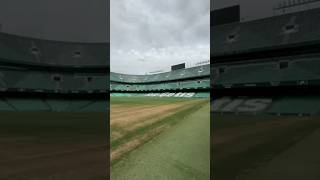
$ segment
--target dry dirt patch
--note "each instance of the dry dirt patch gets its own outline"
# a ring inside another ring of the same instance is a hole
[[[119,107],[111,108],[111,118],[110,122],[111,130],[111,141],[121,137],[126,134],[126,133],[148,125],[171,115],[190,106],[196,102],[181,102],[155,106],[144,106],[146,105],[141,106],[131,107]]]
[[[121,140],[126,137],[129,133],[139,131],[139,130],[155,123],[157,123],[166,118],[191,107],[202,102],[201,100],[195,100],[191,101],[188,101],[171,103],[159,105],[149,106],[142,105],[138,106],[111,106],[111,118],[110,122],[111,132],[111,138],[110,136],[111,143],[119,139]],[[111,162],[120,158],[125,154],[135,149],[153,137],[159,134],[170,126],[163,124],[146,131],[142,134],[136,136],[136,135],[132,138],[127,139],[116,146],[115,148],[111,148]]]

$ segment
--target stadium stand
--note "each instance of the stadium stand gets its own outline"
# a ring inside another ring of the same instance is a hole
[[[283,15],[270,17],[268,18],[245,22],[240,22],[220,25],[220,26],[211,27],[211,33],[213,41],[211,41],[212,48],[212,57],[223,55],[238,54],[250,52],[251,53],[257,51],[273,49],[278,49],[287,46],[292,47],[302,45],[308,45],[317,43],[320,39],[318,34],[320,27],[318,20],[320,18],[319,9],[312,9],[310,10],[302,11]]]
[[[197,77],[208,76],[210,73],[210,66],[208,65],[202,65],[204,66],[199,66],[186,69],[181,69],[164,73],[155,74],[151,75],[128,75],[116,73],[111,72],[110,79],[110,80],[114,82],[134,83],[138,83],[157,82],[168,81],[180,79],[194,78]]]
[[[219,74],[219,78],[214,82],[218,86],[244,86],[251,85],[263,84],[267,86],[273,86],[286,85],[290,84],[292,85],[315,84],[319,85],[320,75],[320,71],[315,67],[319,67],[319,60],[314,57],[309,58],[298,58],[295,60],[275,62],[269,61],[271,62],[256,63],[242,64],[230,65],[224,66],[224,73]],[[280,69],[281,63],[285,63],[286,67]]]
[[[304,96],[292,97],[288,96],[290,97],[282,97],[278,99],[276,99],[272,106],[267,112],[271,114],[291,114],[308,115],[316,115],[320,113],[319,107],[320,103],[320,96]]]
[[[38,39],[18,36],[4,33],[0,33],[0,89],[2,98],[0,102],[0,111],[105,111],[107,107],[108,87],[105,86],[109,81],[109,66],[108,62],[109,48],[107,43],[86,43],[64,42]]]
[[[229,97],[236,99],[245,96],[245,100],[256,100],[268,94],[267,98],[271,100],[271,105],[261,112],[272,114],[287,114],[310,115],[319,114],[320,110],[318,103],[320,82],[320,35],[319,37],[320,27],[319,19],[320,13],[320,8],[296,12],[250,21],[236,22],[214,26],[211,27],[211,74],[214,99],[213,104],[224,98]],[[235,107],[244,103],[236,100],[228,102]],[[219,108],[213,108],[213,112],[223,113],[223,107]],[[238,113],[238,110],[234,109],[230,112]],[[306,93],[312,94],[306,97]],[[252,109],[256,105],[251,105]],[[262,113],[257,111],[253,113]]]
[[[122,74],[111,72],[110,77],[110,86],[111,96],[134,96],[139,94],[145,96],[150,96],[150,93],[154,92],[156,93],[152,95],[163,97],[161,96],[167,92],[174,92],[178,94],[180,92],[194,92],[194,97],[209,97],[210,81],[210,65],[203,65],[185,69],[181,69],[168,72],[149,75],[132,75]]]
[[[107,43],[83,43],[65,42],[45,40],[25,37],[18,36],[4,33],[0,33],[0,56],[3,62],[5,60],[12,62],[30,63],[43,64],[47,64],[63,66],[80,66],[84,65],[89,66],[104,66],[109,65],[107,61],[109,48]]]

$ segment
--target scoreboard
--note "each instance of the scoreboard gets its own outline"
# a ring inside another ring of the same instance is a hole
[[[178,65],[171,66],[171,69],[172,71],[180,69],[185,69],[185,63],[180,63],[182,64],[176,64]]]

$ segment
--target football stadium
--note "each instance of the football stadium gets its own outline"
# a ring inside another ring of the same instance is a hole
[[[186,68],[184,63],[172,66],[172,71],[146,75],[130,75],[111,72],[110,79],[110,111],[111,115],[110,128],[111,179],[115,180],[122,179],[209,179],[210,143],[210,109],[209,105],[210,89],[210,66],[209,64]]]
[[[211,152],[212,156],[211,163],[211,171],[213,179],[230,180],[235,179],[239,180],[290,179],[319,179],[319,160],[320,121],[319,117],[320,107],[319,81],[320,77],[320,35],[320,8],[313,8],[287,13],[281,13],[273,16],[260,19],[244,21],[239,17],[240,7],[239,5],[211,11],[211,35],[211,76],[212,80],[211,103]],[[306,2],[299,1],[279,6],[274,10],[284,11],[294,6],[304,6]]]
[[[107,126],[109,90],[106,85],[109,80],[108,43],[83,43],[55,41],[18,36],[4,33],[0,33],[0,116],[0,150],[1,167],[0,179],[100,179],[107,178],[106,172],[107,166],[106,162],[107,156]]]

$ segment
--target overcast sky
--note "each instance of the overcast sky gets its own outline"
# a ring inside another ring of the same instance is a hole
[[[2,24],[2,31],[9,33],[40,38],[47,39],[67,41],[94,42],[107,42],[109,33],[108,19],[109,9],[109,4],[108,0],[0,0],[0,24]]]
[[[202,60],[208,60],[210,56],[210,0],[111,0],[111,14],[110,18],[111,22],[111,41],[110,45],[111,49],[111,71],[116,72],[130,74],[143,74],[154,71],[163,70],[168,71],[171,65],[186,62],[188,66],[193,64]]]

